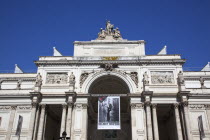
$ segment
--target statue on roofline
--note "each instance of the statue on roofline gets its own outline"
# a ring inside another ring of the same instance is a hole
[[[113,24],[112,25],[110,21],[106,21],[106,27],[104,31],[103,28],[101,28],[99,33],[98,34],[98,38],[97,38],[98,40],[111,39],[116,39],[114,40],[122,39],[121,32],[120,34],[119,28],[114,29],[114,25]]]

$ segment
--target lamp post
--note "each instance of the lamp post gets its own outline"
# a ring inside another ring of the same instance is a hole
[[[62,137],[59,137],[59,140],[70,140],[70,137],[66,137],[67,135],[68,134],[64,131],[62,134]]]

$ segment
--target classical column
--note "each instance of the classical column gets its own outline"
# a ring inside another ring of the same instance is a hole
[[[37,137],[37,140],[42,140],[43,138],[43,134],[44,130],[43,132],[44,128],[44,124],[45,116],[46,105],[44,104],[42,105],[41,106],[41,112],[39,121],[39,125]]]
[[[61,127],[60,132],[60,136],[62,136],[62,134],[65,130],[66,122],[66,112],[67,106],[68,105],[64,104],[62,106],[63,109],[62,114]]]
[[[177,102],[175,105],[174,103],[175,115],[176,125],[178,137],[178,140],[183,140],[182,130],[181,125],[179,111],[179,105]]]
[[[157,114],[156,107],[157,109],[157,104],[152,104],[153,116],[153,120],[154,134],[154,138],[155,140],[159,140],[159,132],[158,127]]]
[[[186,126],[185,124],[187,132],[187,138],[188,140],[192,140],[191,132],[190,127],[189,117],[188,104],[187,102],[183,102],[184,114],[185,122]]]
[[[152,124],[151,115],[151,111],[150,104],[151,106],[150,102],[146,102],[145,105],[146,103],[146,110],[147,122],[147,126],[148,140],[153,140]]]
[[[11,106],[11,112],[9,122],[8,129],[6,137],[6,140],[10,140],[11,139],[11,135],[13,127],[13,125],[15,118],[16,107],[17,108],[16,106]]]
[[[36,113],[36,117],[34,129],[33,136],[33,140],[36,140],[38,128],[39,124],[38,125],[39,121],[39,114],[40,106],[38,105]]]
[[[32,106],[31,114],[29,127],[28,140],[32,140],[33,136],[34,128],[35,124],[36,110],[37,104],[35,103],[33,103]]]
[[[71,131],[72,117],[72,105],[73,107],[72,103],[68,103],[68,110],[66,124],[66,129],[67,137],[70,137],[71,135]]]

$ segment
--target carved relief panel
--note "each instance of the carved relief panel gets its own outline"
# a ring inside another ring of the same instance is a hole
[[[68,78],[68,74],[66,73],[47,73],[46,80],[46,84],[67,84]]]
[[[151,71],[151,83],[154,84],[175,84],[174,76],[173,71]]]

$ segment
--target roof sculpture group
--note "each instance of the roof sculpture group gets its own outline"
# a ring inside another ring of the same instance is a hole
[[[106,27],[104,31],[103,28],[101,28],[99,34],[98,32],[98,36],[97,40],[101,40],[110,39],[110,37],[111,37],[116,40],[122,39],[121,33],[120,32],[118,28],[114,29],[114,25],[109,22],[111,21],[107,21],[106,23]]]

